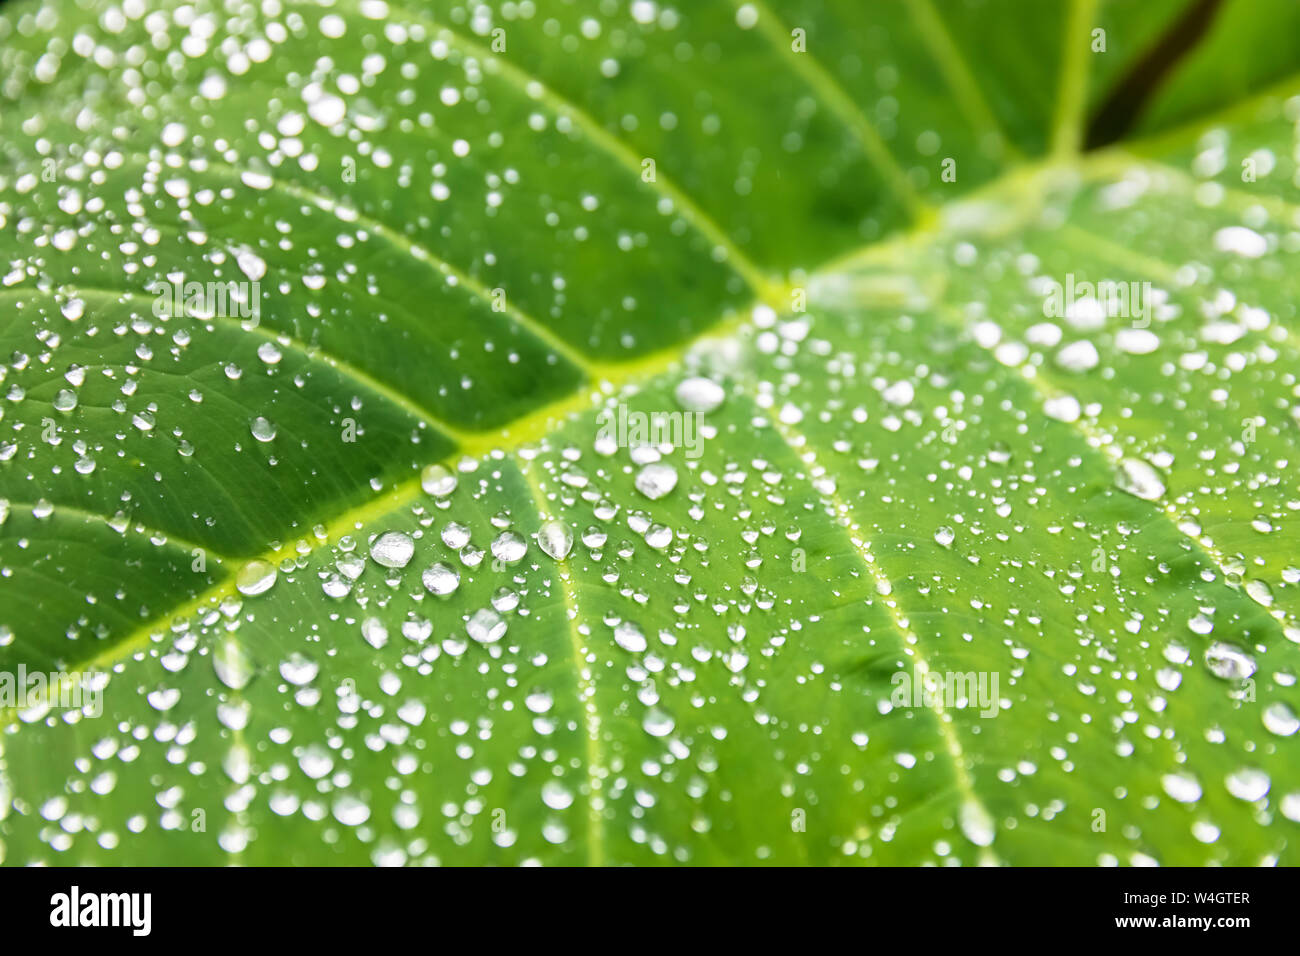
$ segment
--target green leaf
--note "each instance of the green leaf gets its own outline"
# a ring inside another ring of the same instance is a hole
[[[375,0],[260,5],[11,3],[0,17],[0,317],[0,671],[63,675],[44,695],[0,701],[0,862],[25,863],[813,863],[1198,864],[1295,863],[1300,804],[1297,728],[1300,296],[1299,33],[1267,26],[1294,5],[1228,3],[1162,82],[1142,91],[1141,139],[1083,154],[1088,122],[1186,11],[1183,3],[1010,2],[393,5]],[[154,310],[157,282],[231,283],[251,304],[190,302],[170,316]]]

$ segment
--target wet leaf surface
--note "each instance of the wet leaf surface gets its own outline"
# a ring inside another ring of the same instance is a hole
[[[1179,4],[708,3],[397,5],[10,3],[0,15],[0,671],[99,675],[100,715],[43,698],[4,708],[0,748],[0,860],[6,863],[777,863],[1242,864],[1296,861],[1300,459],[1300,188],[1294,4],[1231,4],[1144,111],[1133,139],[1081,155],[1085,119],[1183,7]],[[170,315],[156,309],[158,283],[183,289]]]

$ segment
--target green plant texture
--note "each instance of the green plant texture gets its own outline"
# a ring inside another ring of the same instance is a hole
[[[1117,139],[1097,146],[1090,131],[1116,92],[1138,98],[1139,66],[1186,15],[1187,0],[498,0],[492,2],[19,0],[0,7],[0,695],[0,862],[23,864],[1246,865],[1300,863],[1300,480],[1300,7],[1288,0],[1228,0],[1142,97]]]

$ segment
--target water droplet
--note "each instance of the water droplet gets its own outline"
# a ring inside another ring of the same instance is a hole
[[[1220,229],[1214,235],[1215,248],[1223,252],[1230,252],[1248,258],[1259,258],[1267,252],[1268,242],[1265,238],[1253,230],[1243,226],[1233,226]]]
[[[523,558],[527,551],[527,542],[524,537],[513,531],[505,531],[492,541],[491,551],[495,559],[507,564],[514,564]]]
[[[468,528],[456,522],[451,522],[444,526],[441,535],[443,543],[454,550],[458,551],[470,541],[470,533]]]
[[[535,690],[529,694],[525,700],[525,704],[529,711],[535,714],[544,714],[550,711],[554,703],[554,699],[552,693],[546,690]]]
[[[959,812],[959,821],[963,834],[974,844],[981,847],[986,847],[992,844],[995,836],[994,822],[991,816],[983,806],[974,800],[968,800],[963,803]]]
[[[495,610],[485,608],[477,611],[467,624],[467,631],[470,637],[476,641],[483,644],[494,643],[503,637],[507,629],[506,623]]]
[[[681,407],[688,411],[703,413],[709,413],[720,407],[725,398],[725,392],[722,386],[708,378],[700,377],[690,377],[677,384],[674,395]]]
[[[250,425],[250,431],[255,439],[263,443],[272,441],[276,436],[276,428],[270,421],[260,416],[253,419]]]
[[[407,701],[398,708],[397,715],[402,721],[412,726],[417,726],[423,722],[427,714],[427,709],[424,703],[417,699]]]
[[[648,644],[643,632],[639,626],[632,622],[622,622],[614,628],[614,638],[616,643],[625,650],[634,653],[644,652],[647,648]]]
[[[239,571],[236,578],[236,587],[239,592],[248,596],[258,595],[267,591],[275,584],[278,574],[276,567],[269,562],[259,559],[254,559],[247,562]]]
[[[382,534],[370,544],[370,554],[373,560],[384,567],[400,569],[406,566],[412,558],[414,550],[414,543],[412,538],[404,532],[390,531]]]
[[[160,688],[147,695],[147,700],[150,705],[160,712],[166,712],[170,710],[179,702],[181,695],[180,689],[175,688]]]
[[[1173,799],[1182,803],[1195,803],[1202,795],[1202,788],[1195,778],[1189,773],[1166,773],[1161,779],[1162,786],[1167,794]]]
[[[1057,353],[1055,361],[1057,365],[1068,371],[1081,372],[1087,371],[1097,366],[1100,360],[1096,346],[1086,340],[1079,340],[1065,346]]]
[[[1253,802],[1262,799],[1268,792],[1271,786],[1271,780],[1268,775],[1261,770],[1253,768],[1241,768],[1228,775],[1225,780],[1226,787],[1230,794],[1244,801]]]
[[[335,819],[340,823],[347,826],[358,826],[364,823],[369,819],[370,813],[369,807],[359,799],[351,795],[344,794],[338,797],[334,802],[332,810]]]
[[[1293,736],[1300,728],[1300,719],[1288,704],[1279,701],[1271,704],[1263,711],[1262,718],[1264,725],[1270,732],[1280,736]]]
[[[653,737],[665,737],[675,729],[675,722],[669,714],[656,706],[652,706],[648,710],[642,722],[643,729]]]
[[[299,652],[294,652],[280,664],[279,670],[282,677],[288,682],[296,686],[302,686],[310,683],[317,675],[319,668],[318,664]]]
[[[451,494],[457,486],[457,475],[442,464],[434,464],[426,467],[423,471],[421,477],[421,486],[426,493],[436,497],[444,497]]]
[[[644,539],[649,546],[656,549],[661,549],[667,547],[671,542],[673,535],[672,529],[657,523],[650,526],[645,533]]]
[[[543,803],[552,810],[565,810],[574,803],[574,793],[559,781],[555,780],[549,780],[541,787],[541,795]]]
[[[912,383],[906,380],[900,380],[887,386],[881,393],[883,399],[888,403],[897,407],[908,406],[915,398],[915,389]]]
[[[437,562],[423,572],[422,581],[427,590],[436,595],[445,595],[453,593],[457,588],[460,582],[459,572],[443,563]]]
[[[668,463],[656,462],[644,466],[637,475],[635,479],[635,485],[638,491],[652,500],[656,500],[670,493],[676,487],[678,476],[676,468]]]
[[[1144,500],[1152,501],[1160,498],[1166,491],[1166,487],[1159,473],[1149,463],[1133,458],[1124,458],[1119,463],[1116,475],[1116,484],[1121,490]]]
[[[1283,815],[1288,819],[1295,822],[1300,822],[1300,791],[1294,791],[1284,796],[1280,804],[1280,809]]]
[[[233,637],[228,637],[215,647],[212,657],[213,667],[218,678],[225,686],[239,691],[248,685],[254,675],[254,663],[244,649]]]
[[[1253,675],[1257,666],[1254,660],[1241,648],[1230,643],[1215,641],[1206,649],[1204,657],[1206,665],[1215,676],[1227,680],[1243,680]]]
[[[1271,607],[1274,602],[1274,596],[1270,587],[1266,582],[1258,579],[1252,579],[1246,582],[1244,589],[1248,596],[1264,607]]]
[[[572,531],[565,523],[553,520],[543,524],[537,533],[537,542],[542,551],[557,561],[566,559],[573,546],[574,538]]]
[[[388,630],[380,619],[373,617],[369,617],[362,621],[361,630],[363,639],[374,648],[378,649],[384,647],[388,641]]]
[[[1044,413],[1055,420],[1070,423],[1078,421],[1082,412],[1080,404],[1075,397],[1067,395],[1049,397],[1044,403]]]

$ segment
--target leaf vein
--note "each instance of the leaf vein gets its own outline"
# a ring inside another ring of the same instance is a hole
[[[869,160],[885,177],[901,199],[914,220],[921,219],[930,205],[920,198],[905,172],[867,116],[826,69],[808,52],[795,52],[790,44],[791,34],[762,0],[730,0],[736,6],[746,5],[758,10],[757,28],[774,49],[781,53],[794,72],[815,92],[825,106],[830,109],[861,144]]]
[[[902,640],[904,651],[910,656],[921,679],[931,671],[919,637],[899,609],[898,602],[890,598],[894,590],[893,585],[873,552],[852,506],[835,490],[827,492],[818,487],[808,467],[804,477],[844,531],[855,552],[861,560],[882,599],[878,602],[888,615],[892,625]],[[943,744],[952,764],[955,783],[964,803],[971,805],[987,820],[992,821],[993,817],[976,791],[967,760],[951,716],[938,696],[926,694],[923,698],[936,719]],[[770,418],[773,429],[795,458],[806,466],[821,467],[818,452],[804,434],[792,425]],[[996,862],[996,853],[985,845],[982,849],[988,860]]]
[[[327,366],[342,377],[379,396],[436,431],[462,445],[472,440],[470,435],[407,397],[395,388],[315,345],[311,345],[281,331],[259,325],[251,325],[245,320],[224,315],[202,316],[186,311],[184,316],[200,324],[214,323],[265,339],[280,347],[297,353],[310,362]],[[104,296],[132,302],[153,297],[136,291],[61,284],[57,291],[74,296]],[[50,297],[56,291],[34,287],[11,287],[0,292],[36,292]]]
[[[421,11],[390,4],[390,9],[422,23],[446,38],[459,51],[482,62],[530,99],[544,103],[557,116],[566,117],[579,127],[587,139],[641,182],[641,163],[645,157],[639,156],[622,139],[611,133],[589,113],[530,73],[496,53]],[[773,281],[746,255],[721,226],[661,170],[657,170],[655,180],[644,184],[653,192],[670,201],[685,221],[717,247],[725,251],[729,263],[760,299],[772,303],[780,296],[781,286]]]
[[[589,651],[576,625],[579,614],[575,590],[567,558],[556,561],[556,573],[562,594],[572,662],[578,687],[579,703],[583,711],[583,729],[587,783],[587,863],[591,866],[604,866],[604,833],[602,779],[601,774],[604,764],[600,717],[596,704],[596,688],[588,661]],[[530,492],[539,522],[547,520],[548,507],[543,489],[526,465],[517,460],[516,467]]]

